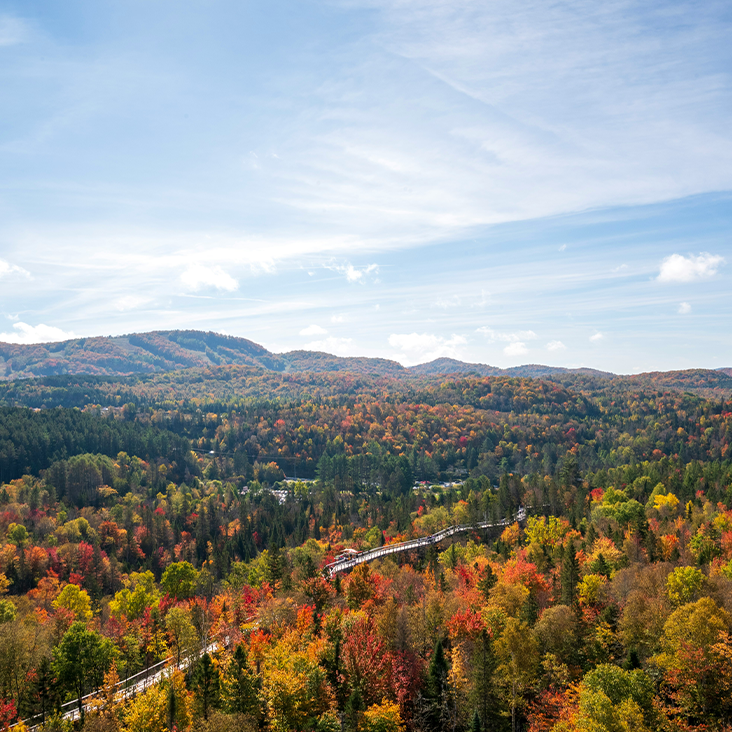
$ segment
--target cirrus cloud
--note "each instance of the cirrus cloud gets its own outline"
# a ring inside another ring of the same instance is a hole
[[[189,291],[196,291],[213,288],[222,291],[234,291],[238,289],[238,282],[230,275],[219,266],[209,267],[199,264],[191,264],[181,275],[180,280]]]
[[[323,352],[339,356],[351,356],[355,355],[353,347],[353,338],[342,338],[331,336],[321,340],[308,343],[304,346],[307,350]]]
[[[500,332],[486,326],[484,326],[477,329],[477,332],[486,335],[489,341],[499,341],[513,343],[537,339],[537,334],[531,330],[524,330],[513,332]]]
[[[662,261],[657,279],[661,282],[689,282],[700,279],[711,277],[717,273],[719,267],[726,262],[723,256],[703,252],[697,256],[691,255],[687,257],[674,253]]]
[[[347,282],[358,282],[363,281],[365,275],[378,274],[379,270],[379,264],[369,264],[361,268],[354,267],[351,263],[344,265],[334,264],[326,265],[326,268],[344,275],[345,275]]]
[[[148,297],[136,295],[126,295],[116,299],[113,304],[118,311],[123,312],[135,309],[152,302],[152,299]]]

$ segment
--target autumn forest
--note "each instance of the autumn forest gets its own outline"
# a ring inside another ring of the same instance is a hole
[[[732,402],[729,391],[689,392],[650,380],[639,383],[577,375],[548,380],[463,374],[394,376],[352,372],[273,373],[252,365],[222,365],[139,376],[58,376],[0,383],[0,728],[121,732],[207,731],[418,732],[440,731],[583,732],[731,730],[732,712]],[[422,550],[406,551],[330,575],[326,568],[338,556],[428,536],[451,525],[473,526],[489,522]],[[523,506],[526,520],[511,520]]]

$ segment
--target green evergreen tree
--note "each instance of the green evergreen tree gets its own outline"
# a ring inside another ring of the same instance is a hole
[[[236,649],[225,673],[223,691],[223,701],[225,709],[231,713],[239,713],[251,715],[257,718],[261,717],[261,706],[259,697],[260,683],[259,678],[250,664],[247,655],[244,645],[240,644]]]
[[[425,687],[426,717],[430,728],[436,730],[446,729],[449,715],[448,710],[449,701],[448,694],[448,664],[446,659],[442,640],[438,639],[430,660],[427,679]]]
[[[483,630],[473,659],[472,672],[473,691],[470,700],[479,715],[484,730],[499,728],[500,707],[497,689],[494,677],[497,663],[493,647],[493,641],[487,630]]]
[[[172,731],[174,727],[177,714],[177,700],[173,684],[168,684],[167,715],[167,723],[168,729]]]
[[[470,732],[482,732],[482,729],[480,717],[478,711],[476,710],[473,715],[471,721],[470,728]]]
[[[491,589],[496,585],[498,579],[490,565],[486,565],[485,569],[481,575],[477,585],[478,589],[486,600],[489,598]]]
[[[610,578],[611,573],[612,569],[607,561],[604,557],[602,553],[599,553],[597,559],[592,568],[594,573],[602,575]]]
[[[33,683],[32,694],[32,698],[37,705],[36,709],[29,709],[26,716],[30,716],[40,708],[41,720],[41,724],[45,723],[47,715],[57,708],[60,702],[56,680],[54,675],[50,657],[44,656],[41,660],[36,671],[36,677]]]
[[[264,569],[264,579],[274,587],[278,581],[282,580],[283,574],[282,559],[279,548],[276,544],[269,548]]]
[[[530,592],[529,596],[522,606],[520,612],[520,619],[532,626],[534,625],[538,618],[539,612],[539,605],[534,592]]]
[[[214,665],[209,653],[204,653],[195,670],[192,681],[196,701],[202,715],[207,721],[211,710],[218,707],[220,703],[220,680],[218,671]]]
[[[576,554],[573,542],[570,541],[564,552],[561,569],[561,598],[562,604],[570,606],[575,603],[577,596],[577,588],[579,581],[579,563]]]
[[[364,706],[361,694],[358,688],[355,688],[351,694],[345,706],[344,714],[345,718],[345,727],[348,732],[358,732],[361,713],[363,712]]]

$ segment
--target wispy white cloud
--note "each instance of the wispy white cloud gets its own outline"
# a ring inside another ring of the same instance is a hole
[[[6,333],[0,333],[0,342],[19,344],[31,344],[62,341],[78,337],[72,331],[65,331],[59,328],[42,324],[35,326],[30,325],[23,322],[18,322],[13,325],[14,332]]]
[[[135,309],[143,306],[153,301],[152,298],[140,295],[125,295],[114,300],[113,305],[116,310],[123,312]]]
[[[238,281],[218,266],[211,267],[200,264],[191,264],[180,276],[181,281],[186,288],[191,291],[198,291],[202,289],[208,289],[212,288],[217,290],[230,292],[238,289]]]
[[[732,136],[725,125],[730,96],[729,86],[718,81],[727,74],[729,21],[718,2],[701,15],[690,0],[674,0],[672,11],[656,4],[632,5],[620,0],[600,4],[577,0],[556,4],[533,0],[519,6],[510,0],[453,2],[438,0],[339,0],[347,8],[369,7],[375,31],[361,62],[346,67],[318,91],[329,112],[329,130],[316,138],[307,162],[317,169],[304,178],[293,204],[364,223],[429,228],[435,237],[467,227],[604,206],[646,203],[732,187]],[[378,78],[378,85],[361,84],[355,94],[351,79]],[[441,115],[423,115],[426,106],[443,110]],[[387,58],[368,52],[374,47],[388,51]],[[536,68],[542,68],[541,83],[537,83]]]
[[[378,274],[379,270],[379,266],[376,264],[370,264],[360,268],[356,267],[350,263],[344,265],[340,264],[330,264],[326,265],[326,268],[345,275],[347,282],[358,282],[363,280],[366,275],[374,274]]]
[[[346,316],[342,314],[335,314],[330,317],[330,322],[334,324],[341,324],[345,322],[346,322]]]
[[[352,356],[357,355],[354,350],[355,346],[352,338],[337,337],[331,336],[324,339],[310,342],[304,345],[305,349],[315,351],[320,351],[339,356]]]
[[[589,337],[590,342],[597,343],[601,342],[604,338],[604,334],[600,332],[596,332],[596,333]]]
[[[528,353],[529,350],[524,342],[516,341],[511,343],[503,349],[504,354],[511,357],[515,357],[522,356]]]
[[[448,297],[438,298],[435,302],[435,306],[436,306],[442,309],[448,309],[457,307],[461,307],[462,302],[461,298],[457,295],[453,295]]]
[[[729,125],[730,18],[721,0],[699,7],[690,0],[655,3],[513,0],[328,0],[345,6],[325,23],[307,2],[297,8],[309,31],[282,26],[274,3],[264,7],[251,31],[265,37],[276,31],[287,54],[258,55],[257,44],[233,45],[203,32],[215,13],[239,13],[231,0],[181,13],[180,25],[211,64],[199,65],[197,54],[181,56],[160,15],[147,18],[144,38],[124,33],[135,12],[123,7],[118,24],[101,5],[79,10],[84,36],[66,34],[67,9],[43,19],[43,35],[30,26],[29,45],[1,48],[10,133],[0,145],[0,186],[10,197],[0,220],[0,257],[33,270],[27,288],[19,271],[0,279],[0,307],[18,312],[22,320],[58,322],[85,333],[129,332],[151,328],[195,327],[232,332],[261,342],[274,337],[286,348],[301,347],[300,327],[316,322],[338,335],[357,335],[359,351],[383,356],[389,334],[433,334],[443,350],[454,333],[470,334],[470,344],[453,346],[457,357],[491,363],[515,342],[545,356],[548,333],[578,331],[569,349],[577,361],[619,371],[633,364],[727,363],[731,351],[718,337],[731,313],[726,277],[702,279],[706,291],[693,294],[694,317],[670,318],[684,292],[669,302],[655,278],[667,254],[728,251],[728,199],[717,193],[646,209],[622,207],[732,188],[732,129]],[[627,335],[634,348],[608,348],[587,339],[597,330],[607,333],[605,344]],[[311,337],[320,347],[357,348],[322,334]],[[349,330],[329,323],[330,312],[348,313]],[[154,295],[154,312],[124,298]],[[257,115],[248,115],[241,105],[255,93]],[[474,329],[490,321],[495,329],[479,338]],[[612,268],[627,261],[627,272],[611,274]],[[719,345],[692,348],[705,337]],[[324,277],[327,262],[341,267]],[[22,203],[33,189],[34,206]],[[573,218],[556,214],[593,211]],[[22,33],[4,35],[12,45]]]
[[[20,266],[14,265],[0,258],[0,278],[10,275],[14,274],[19,275],[25,277],[30,277],[30,273],[26,270]]]
[[[299,331],[300,336],[306,336],[325,335],[328,331],[322,327],[316,324],[313,324],[306,327]]]
[[[537,338],[537,334],[531,330],[522,330],[514,332],[503,332],[497,331],[487,326],[482,326],[477,329],[478,332],[486,336],[489,341],[499,341],[513,343],[522,341],[533,340]]]
[[[460,358],[461,346],[467,345],[467,340],[462,336],[454,334],[448,338],[428,333],[418,333],[414,332],[409,334],[391,334],[388,339],[389,345],[400,352],[394,357],[404,365],[408,366],[430,361],[441,357]]]
[[[689,282],[714,276],[721,265],[725,263],[724,257],[707,253],[701,253],[697,256],[691,255],[687,257],[677,254],[670,255],[662,261],[658,278],[660,282]]]
[[[683,302],[679,304],[678,311],[679,314],[687,314],[691,312],[692,308],[689,302]]]
[[[552,340],[546,344],[546,349],[551,352],[554,352],[566,350],[566,347],[561,340]]]

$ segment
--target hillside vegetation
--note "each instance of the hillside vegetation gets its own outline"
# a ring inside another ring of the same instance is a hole
[[[21,717],[60,731],[73,724],[59,715],[60,704],[100,690],[75,727],[98,732],[273,730],[388,732],[458,730],[615,732],[622,730],[729,730],[732,717],[732,400],[658,387],[665,374],[619,380],[600,374],[561,374],[550,381],[504,375],[415,375],[405,378],[375,372],[281,371],[241,362],[123,377],[69,375],[4,382],[0,392],[0,615],[0,728]],[[523,505],[529,519],[463,535],[421,552],[405,552],[331,577],[323,570],[345,549],[361,550],[432,534],[447,526],[510,518]],[[166,660],[182,668],[128,701],[114,697],[114,684]],[[252,347],[246,358],[269,358]]]
[[[479,363],[467,363],[445,357],[409,368],[389,359],[356,357],[339,357],[326,353],[300,350],[276,354],[247,339],[193,330],[187,331],[160,331],[115,337],[84,338],[49,344],[19,345],[0,343],[0,382],[46,377],[75,375],[88,383],[84,376],[105,376],[114,378],[150,375],[191,369],[210,380],[229,379],[226,367],[236,366],[259,371],[262,378],[269,374],[351,374],[410,383],[443,376],[505,376],[544,379],[595,391],[605,388],[680,390],[715,398],[732,394],[731,369],[654,372],[624,377],[588,368],[570,369],[532,364],[503,369]],[[270,380],[266,388],[273,387],[277,380]],[[234,379],[242,370],[234,370]],[[65,381],[66,386],[77,382]]]

